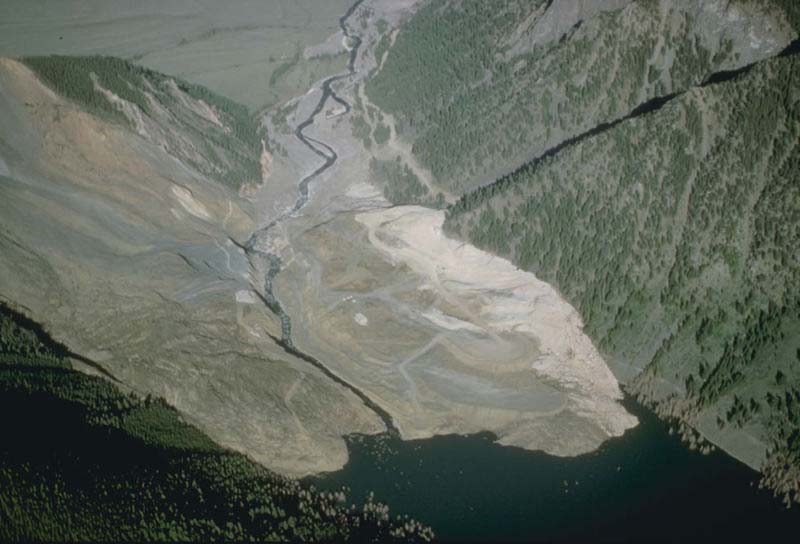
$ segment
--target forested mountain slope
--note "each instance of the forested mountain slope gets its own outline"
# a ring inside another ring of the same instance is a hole
[[[761,62],[746,74],[725,82],[692,89],[655,112],[628,120],[523,168],[493,184],[463,197],[448,213],[446,232],[503,256],[556,286],[584,317],[585,326],[618,377],[663,415],[677,416],[734,455],[764,472],[768,483],[796,500],[800,497],[800,254],[800,57],[793,55]]]
[[[321,493],[269,471],[242,455],[220,447],[192,426],[186,424],[176,410],[163,401],[126,394],[106,380],[72,370],[67,353],[33,323],[0,304],[0,407],[8,417],[0,450],[0,538],[5,541],[193,541],[228,540],[328,542],[335,541],[421,541],[431,539],[431,531],[411,519],[389,520],[387,508],[370,500],[361,511],[346,507],[344,494]]]
[[[779,53],[797,34],[798,6],[783,0],[765,2],[713,0],[641,0],[626,2],[607,0],[592,3],[507,0],[502,2],[431,0],[399,31],[379,71],[366,83],[366,93],[372,103],[394,117],[398,134],[413,146],[413,153],[441,190],[458,195],[511,170],[564,141],[625,116],[655,98],[669,96],[703,82],[716,72],[735,69]]]

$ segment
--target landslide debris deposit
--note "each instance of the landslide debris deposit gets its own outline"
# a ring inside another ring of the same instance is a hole
[[[188,146],[202,144],[188,127],[172,115],[147,114],[145,133],[89,113],[45,87],[27,67],[13,60],[0,61],[0,144],[7,171],[0,184],[0,289],[1,297],[36,320],[73,351],[95,362],[131,390],[164,398],[218,443],[244,452],[269,467],[285,473],[298,474],[337,469],[348,458],[342,436],[354,432],[380,432],[384,426],[359,399],[308,364],[284,352],[269,337],[280,333],[280,323],[259,300],[254,285],[258,285],[241,245],[255,227],[252,205],[234,189],[206,177],[158,139],[158,133],[179,134]],[[125,106],[145,116],[133,103]]]
[[[375,385],[395,384],[400,425],[412,437],[430,436],[435,433],[493,431],[503,443],[560,455],[573,455],[595,449],[607,438],[620,435],[637,422],[618,402],[622,396],[617,382],[584,332],[580,318],[552,287],[501,258],[443,235],[444,212],[417,207],[399,207],[356,214],[355,220],[366,227],[368,241],[396,271],[394,286],[383,281],[373,291],[341,293],[345,300],[328,320],[362,306],[373,327],[355,331],[345,345],[360,346],[355,354],[381,371]],[[415,342],[401,332],[414,324],[423,336]],[[336,329],[341,336],[347,329],[342,322]],[[385,399],[391,394],[381,392],[375,396]]]
[[[270,6],[297,27],[296,40],[275,45],[275,58],[262,49],[264,20],[194,25],[189,7],[174,15],[177,27],[164,35],[175,55],[116,43],[92,27],[98,50],[140,59],[140,64],[113,57],[23,56],[45,52],[30,43],[20,45],[17,60],[0,59],[0,301],[38,322],[73,354],[76,369],[104,375],[129,392],[163,398],[214,441],[283,474],[304,475],[340,469],[347,461],[347,435],[388,433],[406,439],[490,431],[501,444],[567,457],[590,452],[638,424],[622,405],[621,382],[690,434],[696,431],[766,474],[766,483],[795,501],[800,463],[797,321],[797,54],[798,9],[786,1],[608,0],[599,1],[361,0],[338,5],[322,23],[303,3]],[[209,41],[229,52],[247,48],[247,63],[215,56],[203,70],[176,69],[186,54],[197,63]],[[67,53],[94,53],[95,48],[70,42]],[[54,29],[73,28],[55,17]]]
[[[493,430],[503,443],[565,455],[587,452],[636,423],[618,403],[621,391],[581,329],[580,318],[550,288],[498,259],[486,278],[441,277],[436,267],[465,272],[492,256],[465,250],[430,256],[455,243],[440,236],[441,213],[419,209],[408,211],[430,229],[399,234],[404,248],[393,248],[383,240],[409,219],[383,226],[381,209],[353,217],[348,210],[387,204],[367,188],[369,205],[356,193],[369,180],[361,169],[358,183],[330,182],[370,161],[353,141],[341,114],[350,108],[336,93],[350,94],[353,82],[334,76],[330,95],[313,91],[300,98],[291,122],[309,127],[308,139],[266,132],[270,147],[295,154],[274,156],[242,120],[241,112],[207,91],[114,61],[53,57],[27,60],[41,78],[20,62],[4,60],[1,74],[4,122],[3,247],[3,297],[39,321],[57,338],[134,391],[163,397],[218,442],[245,452],[270,467],[293,475],[334,469],[346,462],[343,436],[353,432],[374,433],[396,426],[404,438],[416,438],[446,433]],[[275,224],[257,244],[285,263],[285,270],[272,272],[262,250],[247,255],[246,241],[258,224]],[[363,261],[358,282],[371,288],[348,287],[348,266],[337,276],[336,263]],[[325,228],[307,230],[306,223],[326,218],[325,205],[335,199],[344,207]],[[308,197],[291,204],[299,174],[295,164],[307,165]],[[345,248],[340,236],[362,236],[366,246],[330,255],[328,244]],[[275,342],[293,332],[288,318],[294,320],[294,353]],[[370,67],[353,49],[356,79]],[[263,301],[271,299],[288,307],[286,318]],[[319,307],[332,297],[349,298],[334,309]],[[66,86],[61,76],[67,69],[81,86]],[[297,270],[295,256],[303,252],[309,268]],[[505,280],[480,287],[481,280],[505,274]],[[283,195],[262,210],[267,193]],[[262,279],[276,272],[274,293]],[[332,107],[346,107],[336,115],[316,115]],[[387,6],[382,16],[397,17],[398,7]],[[324,282],[307,273],[324,269]],[[302,289],[284,289],[288,278]],[[24,212],[27,208],[40,210],[35,219]],[[242,143],[225,145],[227,136]]]

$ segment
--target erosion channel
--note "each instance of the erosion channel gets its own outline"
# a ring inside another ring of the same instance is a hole
[[[295,348],[292,340],[291,329],[291,318],[284,310],[273,291],[273,279],[281,270],[281,260],[279,256],[272,253],[263,252],[257,249],[257,242],[268,234],[270,230],[287,218],[298,212],[307,204],[309,197],[309,184],[332,166],[338,157],[334,149],[322,142],[305,135],[304,131],[314,123],[316,117],[324,108],[329,99],[333,99],[344,107],[347,113],[351,110],[350,104],[335,94],[332,85],[336,82],[355,75],[355,63],[362,40],[356,35],[352,34],[347,25],[347,21],[364,0],[357,0],[339,20],[339,24],[350,48],[350,54],[347,72],[330,77],[324,81],[322,87],[323,93],[317,105],[305,121],[298,125],[294,136],[324,161],[320,167],[302,179],[299,185],[299,195],[294,205],[265,226],[254,233],[245,245],[246,252],[260,254],[270,263],[265,279],[264,291],[266,305],[280,318],[282,326],[282,338],[276,340],[283,349],[315,366],[337,383],[349,389],[361,399],[382,420],[388,431],[393,434],[397,432],[390,415],[360,390],[338,376],[317,359]]]

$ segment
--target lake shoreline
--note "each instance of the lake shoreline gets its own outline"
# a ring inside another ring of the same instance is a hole
[[[627,394],[622,405],[641,420],[639,425],[617,438],[610,439],[594,452],[572,457],[558,457],[495,443],[493,434],[486,432],[466,436],[450,435],[406,442],[384,436],[348,435],[349,463],[340,471],[307,478],[303,481],[326,491],[347,489],[348,501],[359,506],[373,491],[376,499],[392,505],[391,515],[408,515],[433,526],[441,540],[514,541],[546,540],[550,541],[619,539],[694,540],[725,537],[736,541],[751,538],[780,538],[791,533],[800,524],[800,509],[787,509],[768,491],[758,489],[759,473],[719,449],[707,455],[689,449],[677,436],[669,433],[669,425]]]

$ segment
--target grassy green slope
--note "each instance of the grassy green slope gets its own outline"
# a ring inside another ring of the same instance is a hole
[[[421,164],[430,170],[441,187],[457,195],[539,155],[559,143],[602,124],[620,118],[650,99],[682,91],[705,80],[711,73],[739,65],[739,52],[734,50],[733,30],[707,29],[678,3],[665,6],[654,0],[643,0],[616,11],[606,12],[582,23],[560,41],[529,48],[519,46],[528,21],[535,20],[544,2],[509,0],[499,2],[432,0],[402,28],[382,70],[367,83],[366,90],[372,102],[398,119],[402,136],[413,143],[413,150]]]
[[[446,231],[509,259],[556,286],[583,316],[587,330],[623,381],[633,380],[632,389],[664,415],[679,416],[746,461],[763,467],[773,486],[800,499],[800,263],[800,77],[800,56],[767,60],[739,79],[693,90],[654,113],[626,121],[462,198],[448,213]]]
[[[294,541],[346,541],[428,540],[431,531],[410,520],[389,520],[384,506],[370,502],[360,511],[345,507],[344,499],[302,487],[298,482],[275,475],[240,454],[220,448],[195,428],[183,422],[178,413],[164,402],[123,393],[107,381],[72,371],[61,350],[30,322],[6,308],[0,306],[0,406],[6,422],[0,450],[0,538],[4,541],[32,540],[37,541],[199,541],[217,540]]]
[[[141,113],[157,122],[175,125],[194,142],[197,152],[210,162],[211,166],[187,153],[185,158],[189,164],[203,173],[235,189],[246,183],[259,181],[261,173],[260,161],[261,145],[257,121],[247,108],[207,89],[142,67],[118,58],[97,56],[73,57],[56,55],[43,57],[25,57],[20,60],[35,72],[40,79],[57,93],[93,113],[129,126],[134,123],[117,104],[112,103],[96,88],[95,81],[101,86],[129,103]],[[198,104],[205,103],[217,116],[222,126],[217,125],[188,108],[171,87],[172,82],[183,93]]]

